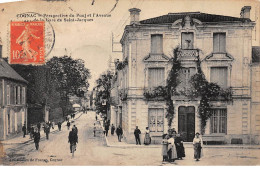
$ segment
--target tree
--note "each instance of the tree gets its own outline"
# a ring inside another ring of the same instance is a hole
[[[84,96],[84,92],[88,89],[89,85],[88,80],[91,77],[89,69],[87,69],[84,65],[84,61],[80,59],[72,59],[72,58],[68,56],[65,56],[61,57],[54,57],[50,59],[47,63],[47,64],[50,68],[50,72],[55,81],[57,81],[58,85],[58,89],[60,93],[62,100],[61,106],[63,110],[64,116],[71,110],[71,105],[68,100],[70,94],[71,95],[75,95],[79,97],[83,97]]]
[[[98,113],[103,113],[107,114],[110,108],[110,96],[111,84],[111,80],[113,76],[110,71],[107,71],[107,72],[100,76],[96,81],[97,87],[96,85],[97,93],[95,103],[96,109]],[[105,100],[106,102],[106,103],[104,102]]]

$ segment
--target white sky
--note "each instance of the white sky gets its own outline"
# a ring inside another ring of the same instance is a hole
[[[193,12],[198,11],[206,13],[232,16],[236,17],[240,17],[240,11],[242,7],[246,5],[252,6],[251,13],[251,20],[255,21],[256,1],[258,4],[258,1],[243,0],[206,0],[204,1],[190,0],[119,0],[117,6],[111,14],[113,16],[109,18],[95,18],[93,22],[81,23],[66,23],[62,22],[58,23],[52,23],[54,28],[56,37],[55,41],[55,45],[53,50],[47,59],[53,56],[61,56],[65,54],[70,55],[74,58],[81,58],[85,60],[86,67],[90,69],[92,77],[90,81],[90,88],[94,87],[94,83],[98,76],[108,68],[108,60],[110,55],[114,58],[121,58],[121,53],[111,53],[111,33],[113,32],[116,41],[119,41],[122,35],[125,25],[129,23],[129,14],[128,9],[135,7],[141,9],[140,20],[167,14],[170,12]],[[7,27],[10,20],[15,18],[16,14],[27,12],[47,13],[47,14],[94,13],[106,14],[112,9],[117,0],[95,0],[94,6],[91,4],[93,0],[68,0],[65,2],[49,2],[37,0],[30,0],[26,2],[16,2],[4,4],[0,4],[0,35],[2,39],[3,47],[3,56],[8,57],[7,47],[9,35],[7,33],[8,27]],[[257,44],[254,40],[253,45],[259,45],[259,40]],[[258,5],[258,16],[260,11]],[[67,52],[64,51],[66,47]]]

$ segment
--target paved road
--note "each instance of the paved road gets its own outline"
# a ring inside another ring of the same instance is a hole
[[[44,138],[40,143],[40,150],[36,151],[32,142],[24,145],[12,146],[5,150],[8,156],[4,159],[4,165],[153,165],[157,166],[164,165],[166,166],[171,165],[253,165],[260,164],[260,158],[259,160],[260,150],[258,149],[240,149],[230,148],[232,149],[224,148],[209,148],[204,150],[204,157],[198,162],[194,161],[192,157],[193,156],[193,152],[192,148],[186,148],[186,153],[187,157],[183,160],[179,160],[171,163],[162,164],[161,149],[160,147],[154,148],[125,148],[105,147],[105,140],[101,134],[97,137],[93,137],[93,125],[95,116],[94,112],[89,112],[84,114],[73,123],[78,127],[79,133],[79,142],[73,159],[69,149],[68,136],[69,132],[64,126],[61,132],[55,132],[51,134],[49,141]]]

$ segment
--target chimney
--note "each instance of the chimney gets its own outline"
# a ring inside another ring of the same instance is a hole
[[[129,8],[130,16],[130,25],[135,24],[139,24],[139,15],[141,10],[137,8],[131,8],[130,10]]]
[[[246,18],[250,19],[250,14],[251,6],[244,6],[241,10],[240,14],[240,18]]]

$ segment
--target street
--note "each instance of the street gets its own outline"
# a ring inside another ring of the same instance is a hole
[[[41,135],[42,139],[40,143],[40,149],[36,151],[33,142],[19,145],[9,145],[5,146],[5,151],[7,155],[4,159],[3,164],[6,165],[53,165],[57,166],[62,165],[152,165],[157,166],[164,165],[168,166],[175,165],[255,165],[260,164],[259,162],[260,149],[223,148],[204,148],[204,156],[200,161],[196,162],[193,158],[193,150],[191,146],[187,146],[185,150],[187,156],[182,160],[178,160],[173,163],[162,163],[161,150],[161,145],[151,147],[129,148],[107,147],[105,143],[105,139],[101,132],[97,137],[93,137],[93,125],[95,121],[95,112],[90,112],[83,114],[71,124],[77,126],[79,131],[78,133],[79,141],[74,157],[72,158],[69,147],[68,138],[69,131],[63,122],[62,131],[55,131],[50,134],[49,140],[45,140],[45,136]],[[108,135],[108,137],[117,137]]]

